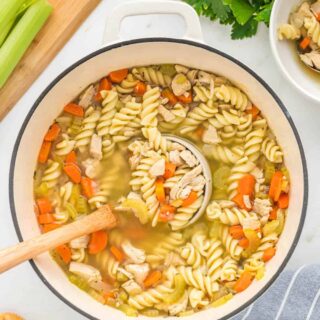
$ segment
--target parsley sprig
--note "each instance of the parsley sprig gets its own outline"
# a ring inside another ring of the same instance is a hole
[[[234,39],[241,39],[254,36],[257,32],[258,24],[263,21],[268,27],[272,8],[274,0],[184,0],[195,8],[199,15],[202,15],[212,20],[218,20],[222,24],[227,24],[232,25],[231,38]]]

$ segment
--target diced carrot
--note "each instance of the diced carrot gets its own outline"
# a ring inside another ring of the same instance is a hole
[[[77,158],[76,153],[74,150],[72,151],[68,154],[67,155],[65,159],[65,163],[72,163],[77,164]]]
[[[316,16],[317,21],[320,21],[320,14],[319,12]]]
[[[278,207],[274,207],[270,213],[269,216],[269,220],[275,220],[277,219],[277,215]]]
[[[175,213],[176,209],[175,207],[168,204],[165,204],[161,205],[160,209],[160,213],[171,213],[171,214]]]
[[[238,193],[232,200],[232,201],[236,203],[239,208],[242,209],[249,210],[249,208],[247,208],[245,204],[243,199],[243,195]]]
[[[60,126],[56,123],[52,124],[49,129],[44,138],[45,141],[47,141],[51,142],[57,139],[61,130]]]
[[[81,171],[77,164],[69,162],[64,165],[63,169],[66,174],[70,179],[73,182],[77,184],[81,182]]]
[[[188,95],[185,95],[177,96],[178,101],[183,103],[188,104],[192,102],[193,101],[191,92],[189,92]]]
[[[253,277],[249,271],[244,271],[241,275],[240,277],[236,282],[234,286],[234,290],[238,293],[243,291],[249,287],[252,282],[253,278]]]
[[[72,256],[71,250],[66,244],[58,246],[55,250],[59,255],[64,262],[64,263],[69,264],[71,260],[71,254]]]
[[[158,220],[165,223],[173,220],[174,218],[174,213],[172,213],[168,211],[161,211],[159,215]]]
[[[48,159],[52,144],[52,143],[47,141],[43,141],[39,154],[38,158],[38,162],[42,164],[46,163]]]
[[[196,136],[200,139],[202,139],[202,137],[204,133],[205,130],[203,126],[199,126],[194,132]]]
[[[106,300],[110,299],[114,299],[116,298],[116,294],[113,292],[105,292],[103,295],[104,299]]]
[[[83,193],[89,200],[93,195],[94,194],[92,180],[90,178],[86,177],[82,177],[81,180],[81,185]]]
[[[89,240],[88,250],[89,254],[96,254],[102,251],[106,248],[108,241],[108,236],[106,232],[102,230],[101,230],[91,234],[90,241]]]
[[[41,214],[38,216],[38,220],[39,224],[50,224],[54,222],[55,220],[54,216],[53,215],[53,214],[48,213],[46,214]]]
[[[241,239],[240,239],[238,243],[240,247],[244,248],[245,249],[249,247],[249,240],[247,238],[243,238]]]
[[[187,207],[191,205],[198,199],[198,195],[197,192],[192,190],[187,198],[183,200],[183,201],[181,206],[183,207]]]
[[[155,271],[151,271],[146,278],[143,283],[146,288],[156,285],[161,279],[162,277],[162,273],[158,270],[153,270]]]
[[[256,120],[259,114],[260,114],[260,110],[255,106],[253,104],[252,108],[247,111],[247,114],[251,114],[252,116],[252,120]]]
[[[113,83],[121,83],[121,81],[125,79],[128,74],[128,69],[120,69],[122,70],[118,70],[111,72],[110,71],[109,78]]]
[[[161,94],[163,97],[168,99],[169,100],[169,104],[174,105],[178,102],[178,99],[173,93],[170,89],[167,88],[163,90]]]
[[[45,214],[50,213],[54,210],[53,209],[52,205],[48,198],[43,197],[36,200],[36,203],[39,210],[39,214]]]
[[[176,165],[170,162],[166,162],[165,165],[165,172],[163,176],[166,180],[167,179],[171,177],[174,176],[175,171],[176,169]]]
[[[239,240],[245,237],[245,235],[243,229],[241,225],[236,225],[229,227],[229,233],[232,237],[233,238]]]
[[[64,108],[64,112],[68,113],[74,116],[81,117],[85,116],[84,115],[84,110],[81,106],[74,103],[68,103]]]
[[[42,227],[43,232],[46,233],[56,229],[62,226],[60,225],[62,224],[50,223],[48,224],[44,224]]]
[[[245,174],[238,182],[238,186],[237,190],[239,194],[243,195],[247,195],[252,196],[254,192],[255,183],[256,181],[254,176],[250,174]]]
[[[139,96],[143,96],[147,89],[147,88],[146,84],[140,81],[135,85],[134,89],[134,93]]]
[[[277,203],[279,208],[282,209],[287,209],[289,204],[289,195],[286,193],[282,193],[279,198]]]
[[[311,41],[311,39],[309,37],[305,37],[300,43],[299,45],[301,49],[305,50],[309,45]]]
[[[125,259],[125,255],[123,251],[117,247],[115,246],[111,246],[110,249],[111,252],[117,261],[121,262]]]
[[[110,90],[112,89],[112,85],[111,84],[107,78],[102,78],[99,83],[98,90],[95,96],[95,100],[99,102],[100,101],[104,98],[101,95],[101,91],[106,90]]]
[[[275,201],[278,201],[279,197],[280,197],[282,185],[283,173],[280,171],[276,171],[273,175],[272,179],[271,180],[269,192],[269,197]]]
[[[274,257],[276,252],[276,248],[272,247],[271,247],[267,249],[263,252],[262,260],[265,262],[269,261],[270,260]]]
[[[165,201],[165,194],[164,183],[162,178],[158,178],[155,183],[155,193],[157,198],[160,203],[164,203]]]

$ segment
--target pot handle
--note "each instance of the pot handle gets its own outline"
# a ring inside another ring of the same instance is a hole
[[[111,12],[109,14],[107,20],[104,37],[103,44],[104,45],[121,41],[119,34],[121,24],[124,18],[130,16],[156,14],[178,14],[184,18],[186,25],[186,31],[183,37],[185,39],[193,40],[199,42],[203,42],[202,30],[198,16],[194,9],[186,3],[169,0],[156,0],[152,1],[144,0],[136,0],[134,1],[126,2],[119,5]]]

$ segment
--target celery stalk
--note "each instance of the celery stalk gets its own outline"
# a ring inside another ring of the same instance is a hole
[[[24,0],[1,0],[0,3],[0,48],[10,30],[13,25],[19,10],[24,2]]]
[[[40,0],[29,7],[9,35],[0,49],[0,89],[2,87],[33,40],[49,16],[52,11],[52,6],[45,0]]]

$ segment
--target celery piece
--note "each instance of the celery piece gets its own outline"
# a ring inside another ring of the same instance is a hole
[[[171,77],[172,77],[177,73],[174,65],[172,64],[162,64],[160,67],[160,72],[161,72],[165,75],[167,75]]]
[[[0,48],[3,43],[12,27],[15,21],[17,15],[20,9],[24,2],[24,0],[1,0],[0,3]]]
[[[36,196],[46,196],[48,193],[49,189],[47,185],[47,183],[43,182],[37,187],[36,187],[34,191]]]
[[[214,172],[213,177],[213,184],[214,188],[216,188],[220,190],[227,190],[228,184],[228,179],[230,175],[231,171],[231,169],[227,166],[222,166]]]
[[[277,220],[273,220],[267,223],[263,226],[262,231],[264,236],[267,236],[271,234],[277,230],[280,224],[281,223]]]
[[[73,274],[69,274],[68,277],[69,281],[79,288],[80,289],[87,292],[90,290],[90,287],[87,281],[84,279],[80,277]]]
[[[231,293],[230,293],[226,295],[213,302],[211,305],[213,307],[219,307],[227,302],[233,298],[233,294]]]
[[[78,199],[77,203],[76,204],[76,209],[79,214],[88,214],[89,212],[89,207],[88,202],[86,198],[82,196],[81,195]]]
[[[0,49],[0,87],[1,89],[23,55],[26,50],[49,16],[52,10],[52,6],[45,0],[40,0],[30,6],[13,29],[5,41]]]
[[[75,209],[74,205],[68,202],[65,205],[65,209],[66,209],[70,217],[74,220],[77,218],[78,214],[77,210]]]
[[[123,312],[129,317],[137,317],[138,315],[138,313],[136,309],[127,304],[123,304],[119,306],[118,309]]]
[[[185,292],[186,287],[186,283],[182,275],[178,274],[174,276],[174,287],[175,287],[173,292],[166,295],[163,300],[164,300],[165,303],[169,304],[173,304],[181,299],[181,298]]]
[[[126,199],[122,202],[121,207],[127,209],[132,210],[137,218],[139,219],[142,224],[146,224],[148,222],[149,218],[148,209],[144,201],[140,199]]]

